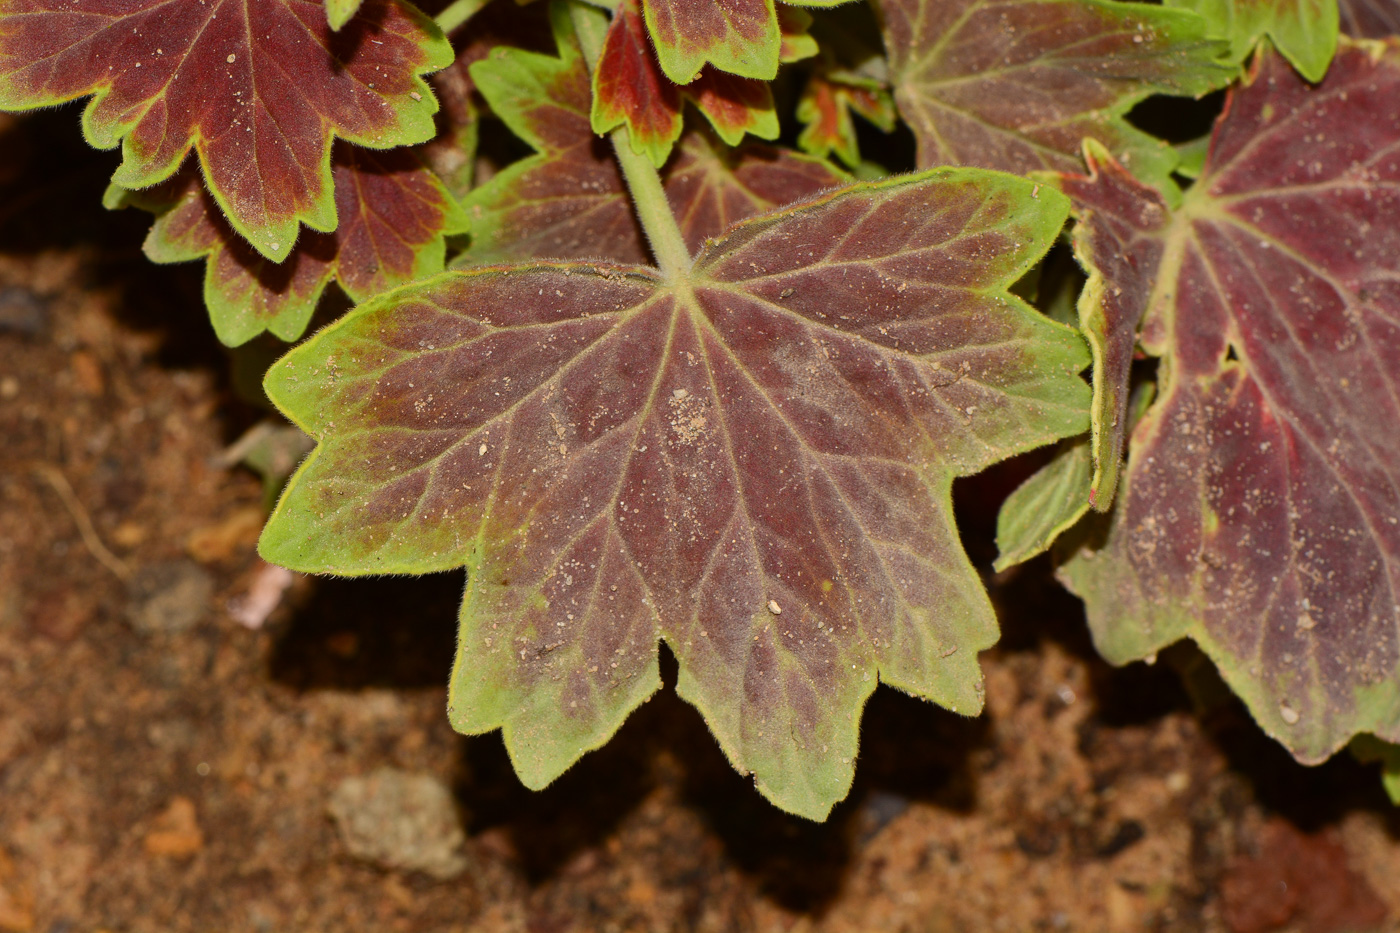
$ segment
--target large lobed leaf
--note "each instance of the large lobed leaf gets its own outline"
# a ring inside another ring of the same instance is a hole
[[[648,254],[616,161],[606,140],[599,139],[590,128],[590,79],[566,11],[561,4],[553,14],[558,57],[505,48],[472,68],[475,82],[494,112],[538,153],[509,167],[471,195],[466,204],[471,218],[472,245],[462,260],[478,263],[537,259],[608,259],[623,263],[644,262]],[[726,149],[705,132],[694,130],[684,136],[664,171],[665,190],[691,252],[736,221],[841,184],[846,178],[822,161],[758,144]]]
[[[433,136],[434,97],[420,76],[452,62],[452,50],[439,30],[410,4],[396,0],[367,0],[339,31],[332,31],[322,0],[207,0],[171,3],[166,0],[0,0],[0,109],[32,109],[92,95],[82,119],[86,138],[101,149],[123,144],[123,160],[112,180],[128,190],[153,186],[174,174],[191,148],[196,151],[210,191],[234,227],[265,257],[277,263],[289,255],[302,222],[319,231],[333,231],[337,222],[331,177],[331,142],[336,137],[374,149],[421,142]]]
[[[1076,375],[1088,360],[1081,340],[1005,291],[1046,251],[1066,215],[1063,195],[1010,176],[957,168],[856,186],[741,223],[705,246],[691,271],[669,282],[647,267],[544,262],[450,273],[363,305],[276,364],[266,382],[272,399],[320,444],[290,484],[259,545],[266,558],[292,568],[350,574],[469,569],[449,710],[454,726],[470,734],[500,727],[524,782],[541,787],[606,738],[658,685],[657,639],[665,639],[680,662],[678,691],[701,710],[731,761],[781,807],[818,819],[850,788],[860,708],[879,680],[970,715],[982,705],[977,652],[996,641],[995,615],[958,539],[949,501],[952,478],[1086,427],[1087,388]]]
[[[1042,169],[1077,171],[1083,138],[1098,140],[1139,177],[1164,187],[1177,158],[1168,145],[1130,126],[1124,116],[1134,104],[1153,93],[1198,96],[1229,82],[1237,71],[1216,61],[1227,48],[1224,42],[1206,40],[1204,20],[1192,12],[1106,0],[876,0],[882,19],[896,104],[916,135],[920,167],[961,163],[1021,173]]]
[[[411,150],[378,152],[339,144],[336,149],[333,169],[338,225],[334,233],[313,233],[301,239],[289,257],[281,263],[269,262],[231,229],[193,168],[187,168],[162,185],[138,193],[112,186],[106,198],[109,207],[136,205],[158,214],[143,249],[154,262],[168,263],[207,259],[204,296],[216,334],[225,345],[238,346],[265,331],[290,342],[303,334],[325,288],[336,279],[354,301],[365,301],[379,293],[443,270],[446,251],[445,235],[466,231],[468,221],[454,198]]]
[[[1091,542],[1063,567],[1064,578],[1086,601],[1095,642],[1111,661],[1145,657],[1183,636],[1197,640],[1266,730],[1308,763],[1323,759],[1359,731],[1400,739],[1400,246],[1400,43],[1342,44],[1323,83],[1305,83],[1278,54],[1266,54],[1230,100],[1216,128],[1202,176],[1175,213],[1110,162],[1067,186],[1092,240],[1106,224],[1134,231],[1128,245],[1156,276],[1122,276],[1123,265],[1090,257],[1112,294],[1121,290],[1120,321],[1146,313],[1140,344],[1160,359],[1160,398],[1133,431],[1128,464],[1106,539]]]

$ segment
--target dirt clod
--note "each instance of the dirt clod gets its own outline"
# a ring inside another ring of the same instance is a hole
[[[176,634],[190,629],[204,617],[210,607],[214,588],[213,578],[200,565],[188,560],[174,560],[153,565],[139,572],[131,582],[132,601],[128,609],[128,616],[134,629],[141,635]]]
[[[1225,918],[1232,933],[1265,933],[1294,925],[1305,933],[1351,933],[1378,930],[1386,919],[1387,908],[1366,880],[1350,868],[1347,851],[1335,831],[1306,835],[1285,820],[1271,820],[1259,834],[1255,854],[1239,857],[1230,867],[1222,886]]]
[[[464,870],[468,862],[460,851],[465,838],[450,791],[435,776],[381,767],[367,776],[346,777],[334,791],[328,807],[346,847],[354,857],[402,871],[419,871],[439,879],[453,878]]]
[[[192,856],[204,847],[204,834],[198,823],[195,805],[188,797],[176,796],[155,820],[152,829],[144,835],[143,846],[146,853],[153,856],[165,856],[179,858]]]

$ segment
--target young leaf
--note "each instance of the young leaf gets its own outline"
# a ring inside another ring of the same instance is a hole
[[[816,53],[816,43],[804,32],[810,21],[804,11],[792,10],[770,0],[726,0],[720,3],[709,0],[642,0],[645,23],[664,74],[673,82],[684,85],[694,80],[707,62],[720,71],[768,82],[776,75],[779,62],[795,61]],[[844,0],[796,0],[797,6],[824,7],[836,5]]]
[[[855,186],[736,225],[672,281],[636,265],[541,263],[452,273],[374,300],[322,331],[271,369],[266,385],[275,403],[320,442],[280,502],[259,546],[268,559],[289,567],[349,574],[469,569],[448,713],[462,732],[499,729],[526,784],[541,787],[601,742],[658,686],[657,639],[665,638],[680,662],[678,691],[701,710],[732,762],[782,808],[818,819],[850,788],[860,709],[879,679],[969,715],[982,705],[976,653],[996,640],[995,617],[951,521],[950,482],[1002,458],[1086,428],[1087,388],[1077,376],[1088,356],[1074,331],[1049,321],[1006,291],[1053,242],[1067,211],[1061,194],[1003,174],[950,169]]]
[[[798,137],[799,148],[813,156],[824,158],[833,153],[849,168],[860,166],[861,160],[852,113],[856,113],[886,132],[893,131],[898,118],[891,95],[879,82],[821,68],[811,75],[796,108],[796,118],[806,125]]]
[[[160,186],[136,193],[113,186],[106,197],[109,208],[133,204],[158,214],[145,243],[145,254],[155,262],[179,262],[207,258],[204,294],[215,332],[224,344],[237,347],[266,330],[283,340],[294,341],[302,335],[326,286],[335,279],[355,301],[363,301],[389,289],[443,270],[446,234],[466,231],[466,216],[435,176],[409,150],[373,151],[340,144],[336,147],[333,172],[339,224],[334,233],[314,233],[303,238],[283,264],[270,263],[233,232],[191,167]]]
[[[767,81],[776,75],[782,40],[773,0],[729,0],[719,3],[708,0],[646,0],[644,7],[645,22],[655,48],[661,69],[670,80],[678,84],[687,84],[696,78],[706,63],[737,75]]]
[[[1084,154],[1091,176],[1061,175],[1055,182],[1071,199],[1077,223],[1073,235],[1074,253],[1090,276],[1078,300],[1079,323],[1094,356],[1093,380],[1094,398],[1091,412],[1093,473],[1087,501],[1099,511],[1106,511],[1112,503],[1118,479],[1127,425],[1128,379],[1138,328],[1157,279],[1164,247],[1165,229],[1171,220],[1166,203],[1158,193],[1142,186],[1096,142],[1086,141]]]
[[[603,136],[617,126],[627,125],[629,143],[635,152],[646,155],[657,168],[664,164],[681,132],[683,103],[679,86],[668,78],[658,67],[636,0],[624,0],[614,13],[593,78],[591,122],[594,132]],[[577,52],[567,52],[561,41],[562,68],[571,66],[570,56],[577,57]]]
[[[1049,549],[1059,535],[1072,526],[1088,512],[1092,461],[1087,439],[1080,438],[1062,444],[1053,459],[1029,478],[1006,499],[998,514],[996,539],[999,554],[993,568],[998,572],[1025,561]]]
[[[780,32],[780,44],[779,59],[780,63],[790,63],[799,61],[815,56],[819,50],[818,41],[808,33],[813,21],[812,15],[805,10],[779,3],[777,7],[777,15]]]
[[[1206,18],[1211,36],[1227,39],[1231,45],[1230,59],[1234,62],[1242,62],[1266,34],[1280,52],[1311,82],[1321,81],[1337,48],[1339,19],[1337,0],[1164,0],[1168,6],[1194,10]]]
[[[317,0],[268,0],[254,4],[225,0],[172,4],[158,0],[127,0],[110,11],[65,0],[0,0],[0,109],[26,110],[93,95],[83,115],[84,133],[91,144],[104,149],[123,144],[123,159],[112,180],[125,189],[143,189],[171,177],[194,147],[210,191],[235,228],[265,257],[277,262],[289,256],[302,221],[315,230],[332,231],[337,223],[330,168],[331,141],[335,136],[373,149],[420,142],[432,137],[435,100],[420,75],[451,63],[453,53],[439,30],[412,6],[399,0],[367,0],[355,18],[339,31],[331,31],[327,9]]]
[[[672,82],[661,70],[645,30],[639,0],[622,0],[615,12],[594,74],[591,120],[593,130],[600,136],[625,123],[633,151],[647,156],[658,169],[664,164],[681,132],[684,100],[692,100],[726,142],[736,146],[748,132],[765,139],[777,138],[780,128],[767,82],[738,77],[708,67],[685,87]],[[518,61],[518,67],[527,67],[526,61]],[[567,66],[569,55],[562,53]]]
[[[1400,34],[1400,0],[1338,0],[1340,32],[1350,37],[1381,39]]]
[[[558,57],[510,49],[472,67],[479,89],[495,113],[539,154],[511,165],[473,193],[465,203],[471,219],[472,244],[464,259],[476,263],[526,260],[545,257],[556,259],[602,258],[625,263],[644,262],[648,255],[616,162],[607,145],[590,129],[590,80],[566,11],[561,6],[553,15]],[[706,238],[719,235],[730,223],[812,195],[846,180],[826,163],[768,147],[749,145],[727,153],[704,132],[686,134],[665,172],[666,192],[692,253]]]
[[[1205,23],[1195,14],[1145,4],[1084,0],[879,0],[897,105],[917,136],[919,165],[967,164],[1023,173],[1038,169],[1076,171],[1083,138],[1098,140],[1140,178],[1165,187],[1176,156],[1167,144],[1131,127],[1123,117],[1134,104],[1153,93],[1199,96],[1230,81],[1237,71],[1216,62],[1226,44],[1205,39]]]
[[[1072,181],[1084,225],[1132,229],[1137,260],[1157,275],[1123,277],[1124,263],[1095,265],[1111,293],[1121,290],[1125,308],[1147,308],[1140,344],[1160,359],[1160,399],[1133,431],[1130,457],[1106,539],[1067,562],[1062,575],[1086,601],[1096,644],[1116,664],[1146,656],[1184,636],[1197,640],[1265,729],[1305,762],[1318,762],[1361,731],[1400,739],[1400,289],[1396,273],[1400,237],[1400,43],[1342,44],[1324,82],[1310,87],[1276,53],[1263,56],[1243,87],[1234,91],[1216,128],[1203,174],[1165,225],[1155,224],[1157,195],[1104,164],[1094,179]]]
[[[328,23],[332,30],[338,30],[345,26],[358,11],[363,0],[325,0],[325,4]]]

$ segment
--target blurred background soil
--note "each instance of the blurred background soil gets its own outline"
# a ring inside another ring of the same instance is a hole
[[[237,390],[235,375],[273,351],[257,345],[234,360],[216,343],[200,302],[202,266],[153,267],[138,249],[149,218],[98,206],[117,156],[86,149],[72,108],[19,119],[0,116],[0,931],[485,931],[1197,931],[1334,933],[1400,929],[1400,819],[1382,794],[1376,770],[1345,756],[1305,769],[1259,732],[1194,649],[1179,645],[1155,664],[1113,670],[1093,654],[1078,603],[1055,585],[1043,560],[990,581],[1005,631],[1004,643],[984,656],[988,711],[971,721],[881,687],[866,710],[855,789],[821,826],[777,812],[728,766],[697,713],[666,689],[632,716],[615,739],[539,794],[517,783],[498,735],[467,738],[451,732],[443,709],[462,575],[359,581],[278,577],[253,552],[265,497],[253,472],[225,466],[221,453],[267,414]],[[1028,469],[1015,463],[959,485],[959,519],[975,561],[991,563],[991,507]],[[276,609],[257,611],[258,589]]]

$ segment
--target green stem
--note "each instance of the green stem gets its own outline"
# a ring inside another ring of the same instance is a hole
[[[456,0],[434,18],[436,23],[445,34],[449,34],[462,25],[487,4],[488,0]]]
[[[642,227],[658,266],[666,278],[675,280],[689,272],[692,260],[666,196],[658,172],[648,158],[632,149],[627,128],[624,124],[608,134]],[[590,75],[594,70],[603,48],[608,26],[607,16],[603,11],[580,0],[575,0],[570,6],[571,17]]]

